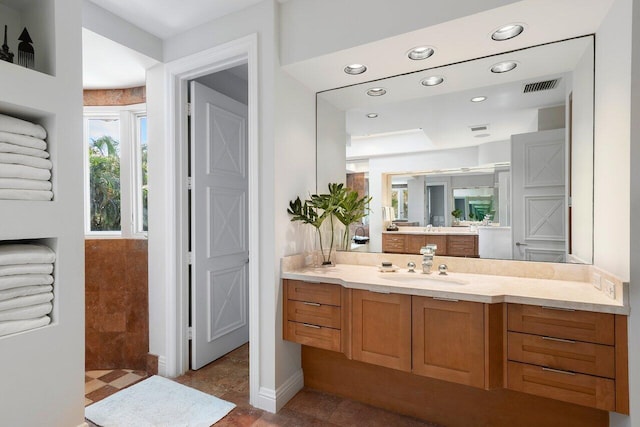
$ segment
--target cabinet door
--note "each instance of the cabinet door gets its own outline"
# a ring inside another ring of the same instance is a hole
[[[437,247],[435,254],[443,256],[447,255],[447,235],[436,235],[430,234],[425,236],[425,245],[431,244],[435,244]]]
[[[405,253],[406,235],[402,234],[382,234],[382,248],[383,252],[390,253]]]
[[[414,296],[412,301],[413,311],[413,372],[420,375],[477,387],[484,387],[484,308],[482,303],[459,301],[439,300],[427,297],[420,297]]]
[[[477,257],[478,253],[477,236],[473,235],[449,235],[447,245],[447,255],[452,256],[473,257]]]
[[[359,290],[354,290],[352,294],[352,326],[352,355],[353,359],[386,367],[411,372],[411,296],[395,294],[382,294]]]
[[[409,233],[406,237],[406,254],[420,254],[420,249],[425,246],[425,235],[409,235]]]

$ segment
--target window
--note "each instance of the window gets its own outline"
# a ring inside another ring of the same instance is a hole
[[[396,219],[401,220],[408,220],[408,188],[407,184],[392,184],[392,207],[394,208]]]
[[[143,105],[122,107],[85,107],[84,121],[85,135],[85,233],[89,235],[98,235],[132,237],[138,235],[145,235],[148,229],[147,220],[148,191],[147,154],[148,145],[147,134],[147,120]]]

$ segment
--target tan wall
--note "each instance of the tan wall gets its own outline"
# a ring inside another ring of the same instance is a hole
[[[89,370],[122,368],[123,369],[146,370],[146,360],[149,347],[148,334],[148,300],[147,241],[139,239],[86,239],[85,244],[85,307],[86,311],[85,324],[85,368]]]
[[[140,87],[123,89],[93,90],[83,90],[84,106],[118,106],[138,104],[146,102],[146,87],[142,86]]]

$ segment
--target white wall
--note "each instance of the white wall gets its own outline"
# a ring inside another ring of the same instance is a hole
[[[632,54],[638,53],[632,50],[632,27],[635,41],[640,40],[637,33],[640,21],[632,21],[632,4],[636,6],[633,11],[637,19],[640,3],[636,0],[616,0],[597,33],[595,73],[596,77],[595,98],[594,195],[594,264],[627,280],[631,278],[631,307],[640,307],[640,296],[637,283],[640,279],[637,256],[637,243],[633,243],[636,251],[632,251],[631,241],[638,242],[640,234],[630,235],[633,231],[638,232],[637,226],[631,227],[631,199],[636,203],[640,195],[637,179],[632,186],[631,169],[636,176],[640,161],[637,155],[629,161],[631,149],[638,144],[631,144],[631,128],[637,143],[638,134],[636,134],[638,117],[631,121]],[[640,425],[640,367],[638,362],[640,354],[640,314],[633,309],[629,321],[629,342],[631,417],[611,413],[610,420],[613,427]],[[634,68],[634,89],[640,81],[640,68]],[[610,67],[611,61],[615,63],[616,67]],[[638,107],[636,95],[635,107]]]
[[[630,227],[630,257],[631,261],[630,274],[630,303],[632,307],[632,314],[629,319],[629,366],[631,417],[613,417],[612,422],[613,427],[640,425],[640,314],[637,309],[640,305],[640,222],[632,221]],[[631,100],[630,153],[630,212],[635,214],[640,211],[640,0],[621,0],[628,19],[632,20],[632,44],[631,85],[630,96]],[[627,10],[632,2],[632,14]]]
[[[595,99],[594,196],[594,263],[599,267],[616,274],[625,279],[629,278],[630,257],[629,253],[630,243],[629,233],[630,221],[630,165],[628,161],[630,152],[630,121],[631,47],[631,0],[616,0],[608,15],[597,32],[595,75],[596,75]]]
[[[409,198],[408,203],[408,222],[418,222],[421,226],[425,225],[425,180],[424,176],[417,176],[408,179],[407,182]]]
[[[0,426],[47,426],[64,427],[81,425],[84,420],[84,261],[82,141],[82,91],[81,0],[52,0],[35,6],[49,12],[55,26],[47,36],[54,40],[55,50],[49,54],[55,58],[55,76],[49,76],[6,63],[0,65],[0,111],[42,123],[48,131],[48,148],[53,162],[52,181],[54,188],[54,200],[50,202],[22,201],[0,201],[0,240],[51,238],[47,241],[57,252],[55,271],[53,324],[39,329],[0,338]],[[35,49],[37,58],[39,48],[36,42]]]
[[[318,116],[318,122],[328,124],[320,127],[317,131],[317,164],[321,165],[317,170],[317,186],[318,192],[323,193],[328,192],[327,185],[330,183],[346,183],[346,156],[345,145],[347,140],[346,125],[346,117],[344,113],[326,101],[321,98],[318,98],[317,112]]]
[[[572,236],[572,255],[586,262],[592,262],[593,250],[593,164],[594,160],[593,155],[594,146],[593,141],[593,75],[594,59],[592,53],[592,49],[588,49],[579,62],[574,71],[572,81],[573,104],[572,111],[573,118],[572,133],[572,172],[572,215],[571,222],[573,231]]]
[[[245,105],[248,105],[248,82],[238,77],[232,73],[226,70],[224,70],[219,72],[203,76],[194,80]]]
[[[83,0],[82,5],[82,26],[94,32],[156,60],[163,61],[162,40],[150,34],[88,0]]]
[[[281,291],[279,263],[281,257],[308,249],[307,233],[297,233],[298,226],[291,222],[286,210],[289,200],[315,191],[315,98],[313,94],[281,71],[278,62],[276,21],[277,3],[266,0],[257,5],[206,24],[166,40],[164,46],[165,61],[175,60],[253,33],[258,33],[259,79],[259,100],[258,111],[260,152],[259,157],[259,213],[260,231],[259,300],[260,318],[252,324],[259,328],[259,365],[260,394],[267,397],[276,395],[280,386],[300,370],[299,346],[282,340],[281,305]],[[161,120],[168,115],[162,105],[165,95],[162,66],[149,72],[147,97],[150,135],[157,147],[156,153],[149,152],[150,198],[149,238],[150,256],[150,347],[152,353],[163,355],[170,350],[164,338],[166,331],[162,316],[168,303],[163,289],[167,280],[176,281],[175,277],[170,277],[171,268],[165,265],[161,246],[166,244],[166,237],[153,232],[166,226],[167,216],[162,210],[162,205],[167,206],[166,194],[157,194],[168,184],[163,172],[165,165],[174,159],[168,158],[170,141],[165,140]]]

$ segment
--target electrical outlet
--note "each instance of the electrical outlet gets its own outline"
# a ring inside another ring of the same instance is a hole
[[[604,282],[604,293],[608,296],[613,299],[615,299],[615,285],[609,280],[605,279]]]
[[[597,273],[593,273],[592,278],[592,283],[595,288],[599,290],[601,290],[602,286],[601,281],[601,275]]]

